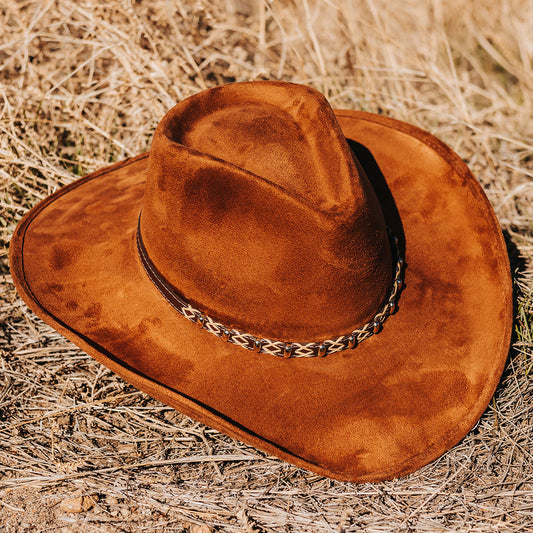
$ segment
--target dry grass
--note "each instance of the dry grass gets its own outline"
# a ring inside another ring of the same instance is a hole
[[[2,279],[0,313],[0,531],[202,531],[200,525],[222,531],[418,531],[533,532],[533,385],[533,285],[533,4],[526,0],[447,0],[390,2],[386,0],[216,1],[14,1],[4,0],[0,9],[0,215]],[[495,398],[476,428],[454,450],[408,478],[374,485],[356,485],[329,481],[267,456],[188,419],[128,386],[37,319],[16,296],[7,267],[7,244],[17,222],[28,209],[57,188],[94,169],[147,149],[157,121],[175,102],[201,89],[233,81],[274,78],[309,83],[326,94],[334,106],[370,110],[415,123],[442,138],[468,162],[495,208],[508,241],[516,285],[517,304],[514,346]],[[61,504],[79,491],[96,495],[97,503],[86,512],[68,513]]]

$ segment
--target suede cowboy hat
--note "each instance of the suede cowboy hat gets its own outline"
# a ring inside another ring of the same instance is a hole
[[[180,102],[163,117],[154,134],[150,152],[126,160],[82,178],[56,192],[29,211],[15,230],[10,249],[11,272],[20,295],[37,315],[100,362],[149,395],[214,428],[301,467],[332,478],[361,482],[384,480],[408,474],[435,459],[465,436],[485,410],[500,379],[509,348],[512,325],[512,292],[509,264],[501,229],[484,193],[460,157],[432,135],[409,124],[365,112],[331,109],[324,96],[309,87],[283,82],[235,83],[207,90]]]

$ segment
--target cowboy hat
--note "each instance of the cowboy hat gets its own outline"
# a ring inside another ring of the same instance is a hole
[[[369,113],[332,109],[320,93],[305,86],[281,82],[252,82],[226,85],[194,95],[172,108],[157,126],[150,151],[91,174],[59,190],[29,211],[15,230],[10,247],[11,272],[20,295],[37,315],[103,364],[140,389],[197,420],[299,466],[336,479],[362,482],[388,479],[409,473],[432,461],[464,437],[482,415],[500,379],[510,343],[512,316],[512,294],[509,265],[502,233],[486,196],[461,159],[434,136],[409,124]]]

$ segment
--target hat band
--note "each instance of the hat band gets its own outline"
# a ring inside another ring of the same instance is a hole
[[[229,328],[201,312],[175,291],[173,287],[168,283],[149,258],[141,236],[139,216],[139,221],[136,238],[138,251],[141,262],[149,278],[162,295],[175,310],[190,321],[197,324],[201,328],[225,341],[242,347],[246,349],[286,358],[303,357],[320,357],[356,347],[359,343],[380,331],[387,317],[395,311],[399,294],[403,284],[402,273],[404,261],[399,252],[397,237],[393,236],[389,232],[396,257],[395,277],[391,291],[386,302],[372,320],[349,334],[333,339],[309,343],[285,342],[261,338]]]

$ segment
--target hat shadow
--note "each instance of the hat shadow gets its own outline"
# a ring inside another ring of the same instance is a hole
[[[382,172],[371,152],[366,146],[351,139],[346,139],[355,156],[364,170],[366,175],[374,190],[381,206],[386,223],[392,232],[398,239],[398,244],[402,257],[405,257],[406,242],[402,222],[393,196]]]
[[[521,352],[515,347],[515,343],[520,340],[518,333],[520,326],[519,303],[526,295],[525,291],[518,282],[527,271],[527,263],[526,259],[521,253],[508,230],[504,229],[502,231],[505,242],[510,265],[511,275],[513,283],[513,328],[511,338],[511,343],[504,371],[499,385],[495,394],[498,395],[502,388],[502,385],[508,376],[516,372],[513,366],[514,360],[521,356]]]
[[[387,225],[399,239],[399,245],[402,256],[405,257],[406,240],[400,216],[392,194],[382,173],[374,157],[367,147],[351,139],[346,140],[363,168],[372,186],[381,205]],[[524,296],[524,291],[517,282],[527,270],[526,260],[521,254],[509,232],[503,228],[503,233],[513,281],[513,327],[510,346],[502,376],[495,392],[496,399],[505,393],[507,379],[516,372],[515,361],[520,356],[520,352],[514,346],[518,340],[519,312],[519,302]]]

